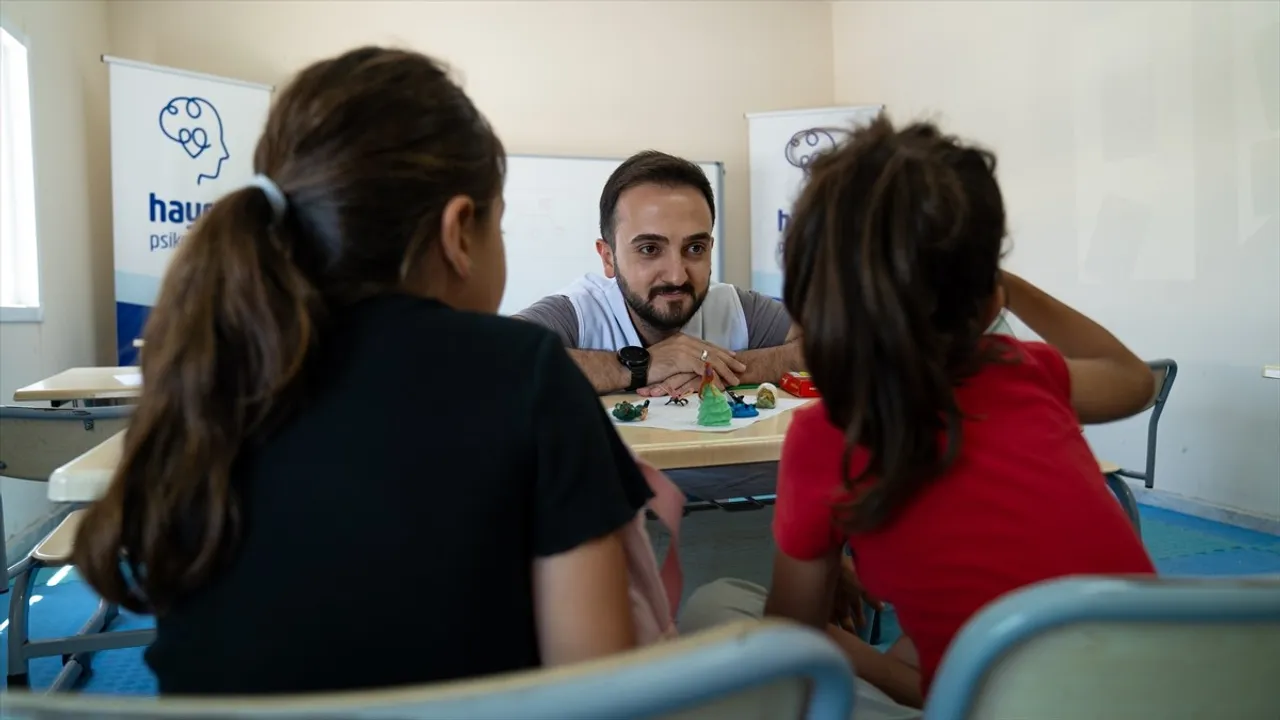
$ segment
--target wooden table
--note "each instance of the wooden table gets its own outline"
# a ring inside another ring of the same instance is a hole
[[[122,455],[125,431],[122,430],[73,460],[55,470],[49,478],[48,499],[54,502],[91,502],[97,500],[106,492]]]
[[[661,469],[700,468],[778,461],[787,428],[796,407],[738,430],[726,432],[675,431],[640,427],[618,427],[620,436],[637,455]],[[53,502],[91,502],[101,497],[109,484],[122,455],[124,434],[123,430],[104,441],[99,445],[54,471],[49,480],[48,497]],[[601,398],[610,409],[615,402],[636,397],[619,395]],[[790,397],[780,391],[780,397]]]
[[[131,366],[119,367],[92,367],[72,368],[35,383],[16,390],[12,399],[18,402],[49,402],[56,405],[68,402],[75,404],[83,401],[113,400],[135,398],[141,394],[141,384],[132,385],[120,380],[116,376],[130,377],[139,375],[139,368]]]
[[[777,461],[785,434],[795,408],[742,429],[724,433],[668,430],[639,427],[619,427],[619,434],[638,456],[662,469],[697,468]],[[122,455],[124,431],[120,431],[97,446],[54,471],[49,480],[48,497],[53,502],[92,502],[105,493]],[[1115,464],[1099,460],[1100,471],[1105,475],[1114,472],[1119,468]],[[611,396],[602,400],[609,406],[630,396]]]
[[[662,470],[727,466],[763,462],[775,462],[779,460],[782,443],[796,407],[758,421],[742,429],[724,432],[677,431],[658,428],[646,428],[641,424],[616,426],[620,436],[637,456]],[[643,400],[634,395],[614,395],[601,398],[605,408],[610,409],[618,402],[624,401],[634,402]],[[793,398],[779,389],[778,397]]]

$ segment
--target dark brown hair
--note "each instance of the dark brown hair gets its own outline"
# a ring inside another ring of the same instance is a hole
[[[599,201],[600,229],[601,236],[611,247],[615,247],[616,209],[621,195],[627,190],[641,185],[652,184],[664,187],[690,187],[698,191],[706,200],[714,224],[715,218],[715,202],[712,187],[706,175],[698,165],[690,161],[654,150],[647,150],[635,154],[626,160],[611,174],[604,187]]]
[[[883,116],[813,161],[783,241],[785,305],[803,331],[804,356],[832,424],[844,430],[846,442],[843,479],[855,498],[838,509],[838,518],[848,530],[867,531],[883,526],[924,486],[939,476],[957,455],[962,417],[953,389],[985,362],[1001,357],[983,337],[997,286],[1006,215],[995,175],[995,156],[940,133],[934,125],[920,122],[898,130]],[[869,464],[855,477],[850,477],[850,457],[857,446],[869,452]]]
[[[217,573],[237,546],[242,510],[231,471],[243,447],[263,435],[293,410],[308,356],[323,331],[326,314],[336,306],[401,288],[408,272],[438,238],[443,209],[453,196],[469,196],[484,217],[501,192],[506,154],[489,125],[441,64],[416,53],[367,46],[305,68],[276,98],[254,156],[253,171],[271,179],[287,198],[287,212],[276,218],[266,191],[252,186],[230,192],[202,215],[172,260],[144,331],[143,392],[126,434],[123,455],[107,494],[87,512],[75,542],[74,563],[102,597],[134,610],[162,613]]]

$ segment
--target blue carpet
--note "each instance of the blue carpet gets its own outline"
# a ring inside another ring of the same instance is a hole
[[[1215,576],[1280,573],[1280,537],[1146,506],[1141,507],[1144,541],[1161,574]],[[728,573],[766,584],[772,546],[768,531],[773,508],[740,513],[702,512],[687,516],[683,551],[687,590]],[[31,635],[36,638],[63,636],[75,633],[96,607],[97,598],[72,570],[52,586],[53,571],[44,571],[39,575],[31,617]],[[81,684],[83,691],[95,693],[155,695],[156,681],[143,662],[141,648],[101,652],[92,661],[92,670]],[[30,679],[33,688],[46,687],[58,673],[60,660],[46,657],[31,663]],[[152,625],[150,618],[123,613],[112,629],[139,629]],[[885,646],[899,635],[896,619],[888,612],[882,622],[882,640]],[[655,537],[660,546],[665,538]],[[7,635],[7,623],[0,641]]]

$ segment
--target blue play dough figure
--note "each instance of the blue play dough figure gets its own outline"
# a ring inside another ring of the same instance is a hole
[[[753,404],[748,404],[742,396],[729,392],[731,410],[733,418],[749,418],[758,416],[759,412]]]

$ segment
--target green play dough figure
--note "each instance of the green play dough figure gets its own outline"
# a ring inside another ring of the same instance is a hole
[[[612,411],[612,415],[619,420],[624,422],[641,421],[646,419],[650,400],[646,400],[641,404],[633,404],[625,401],[616,403]]]
[[[720,389],[713,384],[705,384],[699,395],[700,401],[697,419],[697,424],[704,426],[727,426],[731,424],[732,411],[725,395]]]

